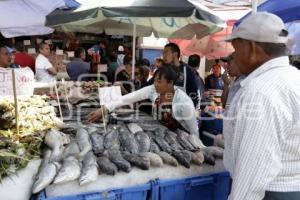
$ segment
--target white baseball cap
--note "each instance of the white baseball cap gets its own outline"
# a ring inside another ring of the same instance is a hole
[[[256,12],[258,13],[253,13],[244,19],[232,32],[231,36],[225,39],[225,41],[231,41],[238,38],[244,39],[252,41],[270,43],[281,43],[286,44],[288,40],[288,33],[282,20],[277,16],[273,14],[265,12]]]
[[[124,48],[121,44],[119,47],[118,45],[118,50],[119,52],[123,52],[124,50]]]

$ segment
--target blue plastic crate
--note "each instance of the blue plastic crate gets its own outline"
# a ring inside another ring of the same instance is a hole
[[[226,172],[222,173],[202,176],[173,180],[159,181],[159,200],[226,200],[228,196],[229,190],[229,174]]]
[[[118,189],[107,191],[94,192],[86,193],[82,193],[73,195],[63,196],[51,197],[47,197],[45,191],[41,192],[38,196],[36,200],[151,200],[157,200],[152,197],[151,192],[151,184],[146,184],[142,185],[133,187]]]

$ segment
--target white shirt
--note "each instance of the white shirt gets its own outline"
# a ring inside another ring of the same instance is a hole
[[[50,62],[48,58],[41,54],[39,54],[36,59],[35,63],[36,73],[36,78],[38,82],[54,82],[52,81],[56,80],[56,76],[49,74],[48,69],[53,67],[53,66]]]
[[[230,173],[233,180],[230,200],[262,200],[266,191],[288,192],[293,191],[300,191],[300,71],[289,65],[289,61],[288,57],[279,57],[268,61],[253,72],[240,83],[241,87],[234,97],[227,116],[232,118],[225,119],[223,130],[225,141],[224,164],[226,168]]]

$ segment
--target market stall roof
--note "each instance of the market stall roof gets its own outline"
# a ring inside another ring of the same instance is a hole
[[[127,35],[132,35],[132,31],[128,31],[133,27],[133,23],[137,25],[137,32],[139,36],[148,36],[153,32],[156,37],[191,38],[195,35],[199,38],[211,33],[219,31],[226,26],[226,23],[221,19],[215,15],[207,8],[201,5],[195,5],[186,0],[177,0],[173,1],[161,0],[125,0],[121,1],[113,0],[108,1],[106,0],[101,1],[97,4],[97,0],[93,0],[93,5],[97,5],[93,7],[92,4],[87,5],[83,5],[76,10],[64,12],[62,11],[55,11],[48,15],[46,25],[60,29],[72,31],[84,30],[84,26],[89,30],[95,30],[97,27],[101,32],[101,29],[108,34],[114,35],[118,34]],[[120,24],[120,28],[114,25]],[[114,28],[110,28],[113,23]]]
[[[1,21],[0,26],[0,32],[6,37],[12,37],[30,35],[37,35],[48,34],[54,31],[52,28],[46,27],[44,26],[45,20],[45,16],[57,8],[62,7],[66,5],[64,0],[42,0],[38,1],[34,0],[11,0],[7,1],[0,1],[0,17]]]

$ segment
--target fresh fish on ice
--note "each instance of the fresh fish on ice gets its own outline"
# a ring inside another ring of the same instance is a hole
[[[101,135],[95,132],[91,134],[90,137],[92,145],[93,152],[97,155],[103,153],[104,151],[104,137]]]
[[[133,134],[129,132],[129,131],[126,126],[121,126],[119,129],[119,139],[123,150],[130,153],[138,153],[138,145]]]
[[[150,165],[154,167],[163,167],[163,161],[161,157],[157,154],[151,152],[148,152],[141,154],[149,158],[150,162]]]
[[[162,150],[163,151],[169,153],[173,152],[172,151],[172,149],[169,145],[164,139],[163,137],[155,137],[154,139],[155,141]]]
[[[189,152],[185,150],[181,151],[174,151],[172,152],[172,156],[174,156],[180,164],[181,164],[187,168],[190,168],[192,158],[190,152]]]
[[[138,132],[143,132],[143,129],[136,123],[130,123],[126,125],[128,126],[127,127],[132,134],[134,134]]]
[[[123,157],[133,165],[140,168],[144,170],[149,170],[150,166],[150,159],[147,157],[142,155],[136,154],[131,154],[127,152],[123,152]]]
[[[47,146],[52,150],[52,153],[50,157],[50,162],[52,162],[61,161],[63,157],[64,145],[70,143],[70,139],[69,136],[56,130],[51,130],[46,133],[44,141]]]
[[[119,134],[118,130],[117,129],[113,129],[107,133],[104,137],[104,145],[105,149],[120,149]]]
[[[198,165],[202,165],[204,162],[204,156],[202,152],[200,151],[196,151],[198,152],[190,152],[192,159],[192,163]]]
[[[201,149],[203,150],[204,160],[204,162],[210,165],[215,165],[215,159],[213,155],[209,152],[205,150],[204,149],[206,148]]]
[[[142,132],[138,132],[135,134],[135,138],[138,145],[138,152],[140,153],[149,152],[150,150],[150,146],[151,142],[149,137],[146,133]]]
[[[150,147],[150,151],[154,153],[159,153],[161,151],[159,147],[155,142],[155,140],[154,142],[152,138],[151,140]]]
[[[119,150],[111,149],[112,150],[108,150],[108,157],[110,161],[116,165],[119,170],[129,173],[131,170],[131,166],[129,162],[123,158],[120,151]]]
[[[171,146],[173,150],[183,150],[182,146],[181,146],[177,140],[177,134],[173,132],[169,131],[167,131],[164,138],[167,143]]]
[[[105,156],[101,156],[97,158],[97,163],[101,172],[104,173],[108,174],[109,175],[114,175],[116,174],[118,170],[115,164],[114,164]]]
[[[46,188],[49,184],[50,185],[54,178],[61,166],[58,162],[53,162],[51,163],[47,163],[43,165],[43,166],[36,177],[34,184],[33,183],[32,193],[35,194]]]
[[[187,138],[190,143],[191,144],[192,144],[195,149],[200,149],[204,147],[205,147],[201,140],[200,139],[198,135],[190,134],[188,138]]]
[[[190,143],[188,139],[189,138],[189,134],[188,134],[185,132],[180,130],[180,131],[177,132],[177,139],[178,141],[182,146],[185,150],[187,150],[191,151],[195,149],[195,147],[191,144]]]
[[[83,165],[81,174],[79,178],[79,185],[84,185],[94,181],[97,180],[98,176],[98,167],[97,163],[96,158],[93,153],[94,152],[90,151],[85,156],[83,160]]]
[[[164,163],[172,166],[178,166],[178,162],[177,161],[174,157],[169,154],[165,152],[158,152],[158,154],[162,159]]]
[[[80,152],[79,146],[78,145],[76,141],[74,140],[75,141],[71,141],[64,150],[64,158],[66,158],[70,156],[76,157]]]
[[[77,179],[80,175],[81,169],[81,164],[76,157],[68,157],[64,159],[62,167],[59,171],[54,180],[54,182],[55,184],[62,183],[70,181]]]
[[[92,146],[90,141],[88,132],[83,128],[79,128],[76,134],[76,140],[80,150],[79,157],[83,158],[85,155],[87,153],[92,150]]]

